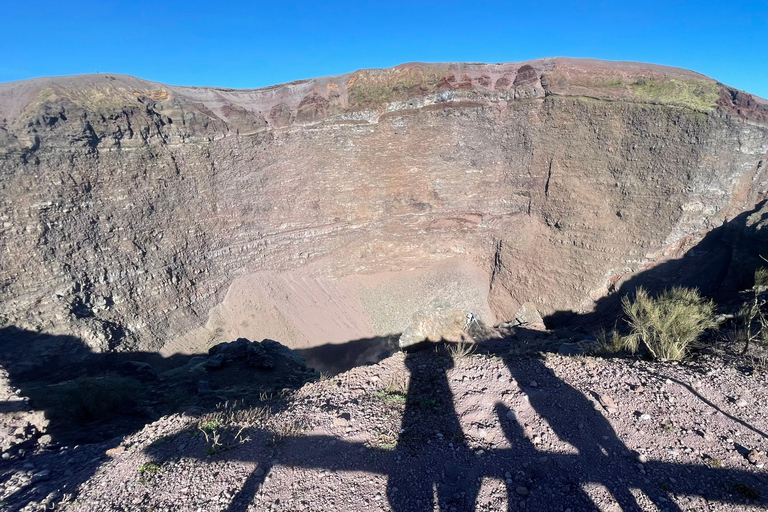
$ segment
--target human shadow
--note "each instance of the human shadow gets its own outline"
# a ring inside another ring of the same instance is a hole
[[[420,511],[433,511],[437,505],[441,510],[449,506],[468,511],[474,504],[479,488],[478,473],[472,459],[477,458],[463,443],[463,431],[453,403],[453,397],[446,374],[453,366],[451,358],[440,359],[427,352],[425,356],[419,357],[413,351],[406,354],[405,363],[410,375],[400,432],[395,449],[395,458],[398,462],[390,472],[387,485],[387,497],[394,512],[411,510]],[[445,464],[444,454],[437,451],[427,440],[435,439],[436,431],[445,439],[453,440],[454,448],[451,452],[451,464]]]
[[[524,506],[529,510],[584,510],[614,503],[624,511],[646,510],[651,507],[672,512],[682,511],[675,498],[687,496],[740,507],[768,497],[768,483],[758,474],[744,470],[716,468],[701,464],[649,459],[639,463],[637,454],[620,439],[607,417],[586,395],[560,378],[538,357],[508,355],[509,351],[491,353],[501,358],[512,377],[504,390],[522,396],[534,414],[525,414],[500,396],[491,407],[494,420],[485,427],[502,431],[502,438],[487,442],[480,448],[469,443],[470,434],[457,411],[448,375],[454,365],[452,360],[429,349],[405,354],[405,362],[409,378],[399,436],[393,450],[322,435],[294,435],[281,440],[280,447],[265,447],[270,433],[256,427],[249,429],[252,446],[238,447],[219,456],[256,464],[260,470],[249,475],[226,511],[242,512],[252,505],[275,461],[281,466],[339,471],[358,471],[387,477],[386,498],[394,512],[439,510],[476,511],[482,481],[489,479],[504,483],[509,511]],[[173,448],[166,444],[148,448],[146,453],[159,458],[173,456]],[[737,489],[745,489],[756,494],[742,495]],[[598,505],[594,493],[603,494]]]
[[[561,486],[561,496],[567,500],[571,499],[578,508],[592,504],[581,486],[586,483],[597,483],[603,485],[624,511],[642,510],[630,489],[640,489],[661,509],[676,511],[681,510],[672,502],[659,503],[657,489],[635,477],[639,473],[629,457],[630,451],[619,438],[609,422],[585,395],[556,377],[538,357],[516,358],[505,356],[504,361],[512,376],[526,392],[527,401],[537,414],[554,433],[558,441],[574,448],[579,455],[571,459],[563,459],[567,477],[565,485]],[[513,435],[509,426],[507,436]],[[573,478],[576,473],[581,476]]]
[[[674,286],[698,289],[703,296],[714,299],[718,303],[725,303],[736,299],[739,291],[750,288],[753,284],[755,270],[766,263],[760,256],[768,255],[768,231],[761,226],[768,218],[768,210],[762,211],[768,201],[763,201],[750,211],[744,212],[707,233],[697,244],[685,252],[680,258],[667,260],[656,265],[652,265],[624,280],[621,276],[616,276],[617,281],[609,287],[608,294],[597,301],[592,312],[581,314],[571,311],[558,311],[543,318],[546,328],[577,328],[595,331],[601,326],[612,327],[622,312],[621,298],[633,294],[641,286],[653,296]]]

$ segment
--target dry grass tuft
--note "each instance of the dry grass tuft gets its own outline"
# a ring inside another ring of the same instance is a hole
[[[456,362],[460,361],[471,355],[476,349],[476,345],[473,343],[467,342],[463,340],[457,343],[448,345],[448,352],[452,359]]]
[[[667,360],[680,360],[686,357],[704,331],[718,326],[714,320],[714,303],[701,297],[697,290],[677,287],[665,291],[654,299],[641,287],[637,289],[634,301],[625,296],[622,300],[623,308],[632,331],[630,335],[623,338],[623,343],[634,354],[642,348],[654,359]]]

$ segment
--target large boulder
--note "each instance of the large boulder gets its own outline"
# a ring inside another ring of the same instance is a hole
[[[413,317],[413,321],[400,337],[398,346],[402,349],[414,346],[426,342],[449,341],[461,342],[462,334],[467,324],[467,313],[461,310],[437,308],[416,313]]]

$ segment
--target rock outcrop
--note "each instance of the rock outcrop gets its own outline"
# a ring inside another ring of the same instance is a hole
[[[485,324],[565,310],[587,311],[622,278],[692,246],[708,232],[765,199],[767,183],[768,103],[693,72],[651,65],[566,59],[546,59],[522,64],[412,64],[250,90],[166,86],[126,76],[102,75],[34,79],[0,86],[0,325],[80,337],[94,349],[191,350],[238,338],[275,338],[295,348],[404,332],[415,316],[436,304],[448,310],[474,312]]]

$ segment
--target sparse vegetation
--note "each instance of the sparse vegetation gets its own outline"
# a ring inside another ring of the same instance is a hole
[[[386,433],[384,434],[380,434],[377,439],[377,443],[380,448],[386,450],[395,450],[397,443],[397,435],[390,433]]]
[[[697,290],[677,287],[665,291],[655,298],[651,297],[645,289],[639,287],[633,301],[626,295],[621,301],[631,329],[630,335],[623,337],[622,342],[633,354],[643,349],[654,359],[667,360],[680,360],[687,356],[705,330],[717,327],[713,317],[714,303],[701,297]]]
[[[636,99],[649,102],[684,106],[699,111],[710,111],[716,104],[719,93],[719,88],[716,84],[701,80],[691,80],[640,78],[629,84]]]
[[[223,426],[221,422],[215,419],[209,420],[200,424],[199,429],[205,431],[213,431],[218,429]]]
[[[153,461],[150,461],[139,466],[138,471],[141,479],[143,480],[149,477],[154,475],[161,470],[161,463]]]
[[[262,428],[267,428],[272,415],[268,407],[256,407],[246,408],[241,401],[219,403],[215,411],[204,415],[198,423],[198,430],[204,437],[209,447],[205,454],[211,455],[228,450],[238,445],[250,441],[250,437],[245,433],[247,428],[256,426]]]
[[[718,458],[708,457],[707,455],[706,460],[705,460],[708,466],[715,469],[721,468],[724,466],[723,465],[722,461]]]
[[[754,280],[753,295],[751,300],[745,304],[739,316],[741,320],[740,325],[736,326],[731,335],[731,341],[740,342],[745,343],[741,354],[746,354],[752,344],[764,346],[768,346],[768,320],[764,311],[766,304],[766,299],[761,297],[761,292],[765,291],[768,286],[768,268],[762,267],[755,272]]]
[[[472,354],[475,351],[476,347],[474,343],[462,341],[448,346],[448,351],[453,360],[456,362],[460,361]]]
[[[609,334],[603,327],[596,335],[596,344],[589,350],[596,355],[613,355],[628,350],[628,347],[624,337],[622,337],[616,329],[612,330]]]
[[[378,398],[390,402],[400,404],[405,404],[408,390],[408,379],[405,377],[394,377],[386,382],[384,389],[376,392],[373,394]]]
[[[269,444],[275,445],[281,443],[287,438],[296,437],[309,427],[309,423],[306,418],[295,418],[287,417],[274,421],[271,426],[272,437]]]

